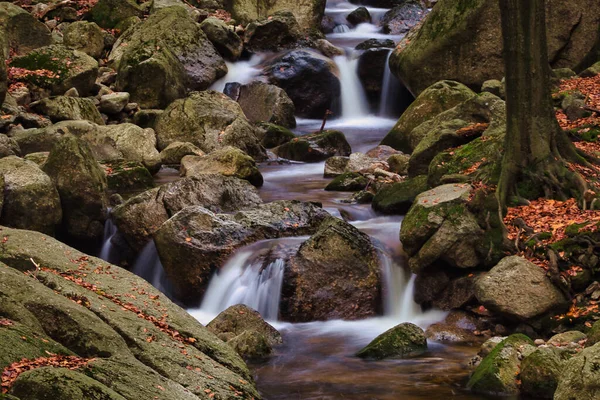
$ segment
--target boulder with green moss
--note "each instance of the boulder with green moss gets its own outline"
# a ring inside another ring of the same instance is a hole
[[[402,182],[392,184],[384,187],[378,191],[373,199],[372,206],[374,210],[387,214],[405,214],[410,208],[417,196],[429,189],[426,175],[421,175]]]
[[[133,124],[127,123],[103,126],[99,126],[94,134],[83,135],[82,138],[86,140],[92,146],[96,159],[110,161],[111,157],[98,157],[102,153],[98,147],[106,148],[107,145],[110,149],[109,154],[115,149],[117,153],[117,157],[111,159],[123,159],[127,161],[140,162],[152,173],[156,173],[160,169],[161,163],[160,155],[156,147],[157,140],[154,130],[148,128],[143,129]]]
[[[52,181],[35,163],[21,159],[15,156],[10,156],[0,159],[0,182],[2,189],[2,193],[0,204],[0,224],[22,229],[35,230],[52,235],[62,219],[62,213],[59,195]]]
[[[422,137],[413,137],[411,134],[416,127],[433,118],[439,114],[456,106],[476,95],[473,91],[460,83],[453,81],[440,81],[430,86],[421,93],[402,115],[395,125],[382,141],[381,144],[388,145],[404,152],[411,153],[418,144]]]
[[[322,161],[333,156],[349,156],[351,152],[351,148],[342,132],[333,130],[326,130],[322,132],[318,132],[298,137],[271,150],[280,157],[296,161],[313,162]]]
[[[52,45],[33,50],[26,55],[14,58],[9,65],[29,71],[45,70],[44,74],[32,73],[25,73],[21,80],[50,90],[55,95],[62,95],[71,88],[75,88],[81,96],[86,96],[91,92],[98,74],[98,64],[96,60],[84,53],[77,50],[73,50],[61,45]]]
[[[538,398],[552,399],[556,390],[564,361],[562,361],[553,349],[541,347],[523,359],[520,369],[521,391],[523,394]]]
[[[45,98],[37,102],[30,104],[31,108],[38,113],[48,116],[53,122],[57,122],[67,120],[86,120],[97,124],[104,125],[104,122],[98,110],[91,99],[87,98],[83,98],[66,96],[57,96],[55,97]]]
[[[558,385],[554,397],[555,400],[593,400],[600,397],[600,344],[596,344],[585,349],[565,363],[561,373],[558,379]]]
[[[193,92],[187,98],[178,100],[172,103],[158,119],[156,125],[156,131],[159,149],[164,149],[171,143],[175,141],[191,142],[206,153],[228,146],[233,146],[239,148],[251,156],[259,159],[265,157],[265,151],[260,144],[256,129],[246,118],[240,105],[222,93],[210,90],[201,92]]]
[[[293,14],[288,11],[280,11],[269,16],[252,22],[247,26],[244,38],[244,44],[246,48],[253,52],[275,51],[296,47],[298,41],[301,37],[301,31],[297,21]]]
[[[83,52],[97,59],[101,56],[105,46],[103,33],[99,26],[96,23],[83,21],[78,21],[67,26],[63,33],[63,43],[66,47]]]
[[[521,334],[513,334],[494,347],[494,348],[482,361],[477,367],[466,386],[473,391],[479,393],[505,395],[515,395],[519,393],[519,388],[517,380],[520,366],[522,354],[530,353],[534,348],[532,340],[526,336]]]
[[[171,143],[164,149],[160,153],[161,162],[166,165],[179,165],[184,157],[189,155],[198,156],[202,156],[206,154],[192,143],[186,142],[181,142],[177,141]]]
[[[108,189],[113,192],[124,194],[139,192],[150,189],[154,187],[154,182],[152,176],[146,167],[139,162],[131,161],[123,162],[111,162],[103,165],[106,173]]]
[[[294,104],[284,90],[274,85],[267,84],[263,82],[256,81],[246,85],[241,86],[236,100],[240,105],[246,116],[250,122],[255,123],[263,122],[275,124],[287,128],[294,128],[296,125]]]
[[[209,17],[199,25],[208,38],[213,44],[219,53],[226,59],[230,61],[236,61],[241,56],[243,49],[243,41],[235,32],[234,26],[226,24],[224,21],[215,17]]]
[[[377,337],[370,343],[356,354],[358,357],[372,359],[399,358],[407,358],[423,354],[427,351],[427,341],[423,330],[417,326],[411,323],[402,323],[388,330]]]
[[[282,126],[277,125],[270,123],[259,123],[258,126],[258,133],[262,138],[261,143],[265,148],[270,149],[281,145],[287,143],[296,138],[296,135],[290,130]]]
[[[104,172],[94,157],[92,152],[87,143],[72,135],[65,135],[59,140],[51,151],[43,168],[53,181],[59,193],[63,212],[63,221],[62,228],[66,234],[73,238],[86,240],[102,238],[108,203],[106,176]]]
[[[132,17],[137,17],[141,18],[143,15],[143,9],[133,0],[99,0],[90,11],[91,20],[96,23],[101,27],[111,29],[109,28],[114,28],[121,22]]]
[[[247,180],[255,186],[260,187],[263,183],[263,178],[253,158],[249,156],[241,150],[234,147],[228,146],[203,156],[197,156],[191,155],[183,157],[181,161],[181,166],[180,171],[183,176],[189,177],[207,174],[220,174]]]
[[[599,61],[594,64],[580,73],[580,77],[586,78],[587,77],[593,77],[600,74],[600,61]]]
[[[0,2],[0,31],[6,42],[0,43],[2,47],[0,51],[4,51],[10,48],[19,55],[25,54],[37,48],[47,46],[52,44],[52,38],[50,30],[45,24],[39,21],[31,14],[20,7],[10,2]]]
[[[355,172],[346,172],[339,175],[332,180],[325,188],[326,191],[348,191],[353,192],[362,190],[366,188],[369,183],[369,179],[362,174]]]
[[[0,158],[1,158],[13,155],[19,156],[21,155],[21,151],[17,141],[13,138],[3,134],[0,134]]]
[[[599,342],[600,342],[600,322],[596,321],[589,330],[589,331],[586,332],[587,336],[586,347],[589,347],[594,345]]]

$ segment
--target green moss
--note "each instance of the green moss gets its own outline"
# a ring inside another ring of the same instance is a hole
[[[578,234],[581,228],[582,228],[590,224],[590,222],[585,222],[583,223],[577,224],[577,223],[570,225],[566,227],[565,232],[567,236],[574,236]]]
[[[383,333],[376,338],[364,348],[359,351],[356,356],[363,358],[380,359],[392,357],[404,358],[422,354],[427,350],[427,342],[423,332],[420,328],[413,324],[409,323],[403,323]]]
[[[347,172],[338,176],[331,181],[325,188],[326,191],[357,191],[362,190],[368,185],[369,181],[366,177],[359,173],[353,172]]]
[[[31,83],[41,87],[49,87],[62,81],[66,76],[68,69],[65,63],[66,60],[57,58],[52,54],[39,51],[34,51],[22,57],[15,58],[10,64],[11,67],[22,68],[31,71],[35,71],[44,70],[49,71],[53,74],[29,74],[17,80]]]
[[[429,189],[426,175],[421,175],[402,182],[393,184],[378,191],[373,200],[373,209],[386,214],[399,214],[406,213],[418,195],[423,192]]]

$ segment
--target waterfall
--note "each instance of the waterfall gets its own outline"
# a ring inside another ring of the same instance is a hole
[[[420,307],[414,300],[414,287],[416,275],[412,275],[410,279],[406,280],[405,271],[401,267],[396,265],[387,255],[383,254],[380,257],[382,265],[382,271],[384,291],[385,295],[384,310],[385,315],[399,321],[412,321],[422,314]]]
[[[137,258],[131,271],[132,272],[149,282],[156,288],[171,298],[172,289],[158,255],[154,241],[152,239],[143,249]]]
[[[99,253],[98,257],[108,262],[116,265],[119,261],[117,249],[115,247],[112,243],[112,240],[118,231],[116,226],[111,218],[107,218],[105,223],[103,239],[103,244]],[[108,212],[110,215],[110,208]]]
[[[340,74],[342,109],[342,118],[347,118],[356,119],[364,117],[368,115],[369,106],[361,83],[357,74],[358,58],[352,54],[345,56],[336,56],[334,60],[339,70]]]
[[[386,59],[384,73],[382,83],[382,88],[379,111],[378,113],[380,117],[388,116],[392,114],[395,100],[397,98],[399,87],[397,79],[392,75],[389,65],[389,60],[393,50],[390,50]]]
[[[253,55],[250,60],[244,61],[238,61],[234,63],[230,62],[226,62],[228,73],[223,77],[212,84],[210,88],[219,92],[223,92],[227,83],[232,82],[236,82],[242,84],[247,84],[253,81],[259,75],[261,71],[258,67],[263,58],[259,55]]]
[[[350,32],[350,28],[346,25],[344,24],[340,24],[342,25],[337,25],[333,30],[334,33],[345,33]]]

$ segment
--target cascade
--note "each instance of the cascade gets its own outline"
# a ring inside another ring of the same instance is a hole
[[[383,117],[393,115],[395,102],[398,96],[399,90],[400,89],[398,80],[392,75],[389,65],[389,60],[393,50],[390,50],[386,59],[383,79],[382,82],[382,89],[378,116]]]
[[[100,251],[98,257],[110,263],[115,264],[119,262],[118,251],[112,243],[112,239],[117,233],[117,228],[111,218],[107,218],[104,229],[103,240],[103,244]],[[110,215],[110,208],[107,213]]]
[[[138,256],[131,271],[135,274],[141,277],[150,283],[159,290],[169,297],[171,297],[172,289],[160,260],[154,241],[152,239],[143,249]]]
[[[262,56],[255,54],[248,61],[226,62],[228,73],[223,77],[212,84],[211,89],[221,92],[223,92],[227,83],[232,82],[236,82],[242,84],[247,84],[253,81],[260,73],[258,66],[262,60]]]
[[[346,56],[336,56],[334,60],[340,72],[341,95],[342,109],[342,113],[341,117],[345,119],[357,119],[368,116],[369,107],[368,102],[357,72],[358,62],[358,58],[351,53]]]

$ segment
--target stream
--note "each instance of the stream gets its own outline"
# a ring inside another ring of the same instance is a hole
[[[264,362],[251,364],[257,387],[265,399],[423,399],[438,400],[451,398],[459,400],[492,399],[496,397],[473,394],[463,389],[469,374],[468,361],[478,350],[477,346],[444,345],[429,341],[429,352],[421,356],[405,360],[366,361],[353,356],[359,350],[384,331],[402,322],[412,322],[424,328],[443,319],[447,313],[435,310],[423,312],[413,300],[414,280],[406,267],[398,238],[402,216],[380,216],[367,205],[355,205],[344,202],[352,194],[322,190],[330,180],[323,177],[324,163],[294,163],[281,165],[264,165],[260,167],[265,183],[259,192],[264,202],[286,199],[321,202],[332,215],[343,218],[373,238],[380,248],[385,300],[383,316],[359,321],[329,321],[295,324],[277,321],[284,262],[280,259],[273,260],[264,270],[259,256],[266,247],[278,246],[286,251],[294,251],[305,238],[291,238],[259,242],[239,250],[211,281],[200,308],[187,310],[204,325],[230,305],[244,303],[256,309],[283,334],[284,344],[275,348],[273,356]],[[345,17],[358,6],[342,0],[329,0],[326,11],[339,25],[327,38],[334,44],[345,49],[347,55],[334,58],[339,70],[342,90],[342,115],[327,122],[327,128],[343,131],[354,152],[365,152],[377,145],[395,123],[400,114],[392,115],[393,104],[407,100],[399,98],[399,84],[386,67],[379,111],[371,115],[365,94],[356,72],[357,64],[355,45],[369,38],[401,40],[400,36],[383,35],[377,24],[387,9],[369,8],[374,24],[361,24],[353,28],[345,25]],[[166,293],[170,290],[152,241],[142,252],[132,270]],[[229,73],[213,85],[213,89],[223,91],[227,82],[248,83],[259,77],[263,55],[254,55],[250,60],[228,63]],[[298,119],[295,134],[305,134],[319,129],[322,121]],[[101,256],[109,261],[112,257],[109,239],[116,231],[110,220],[106,226],[105,243]],[[177,170],[165,169],[156,176],[158,185],[178,178]]]

